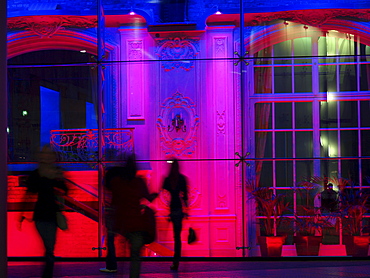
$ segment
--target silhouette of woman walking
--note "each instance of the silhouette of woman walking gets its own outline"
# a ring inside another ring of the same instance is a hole
[[[181,258],[181,242],[182,220],[186,215],[183,210],[183,206],[188,207],[188,200],[187,179],[184,175],[180,173],[178,160],[174,159],[171,165],[170,171],[168,176],[164,180],[162,188],[166,190],[170,193],[171,197],[170,206],[170,220],[173,224],[174,242],[174,254],[173,263],[170,268],[172,270],[178,270],[180,258]]]

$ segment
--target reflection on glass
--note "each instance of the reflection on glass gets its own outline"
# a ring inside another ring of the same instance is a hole
[[[296,147],[296,157],[299,158],[309,158],[313,156],[313,133],[311,132],[305,131],[307,132],[297,132],[295,133]]]
[[[357,101],[341,101],[340,104],[340,127],[358,127],[358,106]]]
[[[309,64],[313,62],[310,58],[312,55],[312,41],[311,37],[307,37],[305,38],[298,38],[293,40],[294,53],[294,57],[306,57],[306,59],[295,59],[294,62],[296,64],[307,63]]]
[[[338,135],[337,131],[333,131],[325,130],[320,132],[320,156],[323,157],[334,157],[338,156]]]
[[[275,156],[278,158],[289,158],[293,157],[292,148],[293,144],[292,143],[292,132],[276,132],[275,135],[275,149],[276,151]]]
[[[352,64],[349,64],[345,65],[340,65],[339,68],[340,76],[339,74],[340,83],[339,85],[340,91],[357,91],[357,70],[356,65]]]
[[[323,93],[330,92],[336,92],[337,90],[337,77],[336,68],[338,68],[334,65],[330,65],[326,66],[319,66],[319,92],[325,92]]]
[[[285,187],[294,185],[293,184],[293,162],[291,161],[277,161],[276,164],[276,172],[275,170],[276,176],[276,186]]]
[[[329,58],[337,54],[336,49],[336,38],[334,37],[319,37],[318,42],[318,54],[320,57],[324,57],[321,59],[319,59],[319,63],[334,63],[336,60],[336,58]]]
[[[276,103],[275,106],[275,128],[280,129],[292,128],[292,104],[290,103]]]
[[[274,89],[275,93],[291,93],[292,91],[292,68],[290,67],[275,67],[274,70]]]
[[[297,66],[295,67],[294,68],[294,92],[297,93],[311,93],[312,91],[312,67],[309,66],[305,67]]]
[[[330,101],[326,102],[320,102],[320,127],[323,128],[332,128],[337,127],[338,123],[337,122],[337,102],[333,101]]]
[[[358,134],[357,130],[342,130],[340,133],[341,139],[341,143],[340,141],[341,147],[341,156],[358,156],[359,152],[358,147],[359,147],[358,142]]]
[[[360,101],[360,126],[363,127],[370,127],[370,119],[369,115],[370,107],[370,101],[366,100],[367,101]]]

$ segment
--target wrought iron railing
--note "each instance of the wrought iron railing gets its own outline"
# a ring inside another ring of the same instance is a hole
[[[50,144],[58,154],[59,161],[78,162],[90,161],[92,162],[98,160],[98,152],[99,140],[98,129],[70,129],[66,130],[51,130]],[[103,160],[107,161],[125,158],[129,154],[133,153],[134,149],[134,139],[133,128],[123,128],[121,129],[104,129],[102,132],[102,138]]]

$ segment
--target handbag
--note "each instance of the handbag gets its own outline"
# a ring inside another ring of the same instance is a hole
[[[58,229],[59,228],[62,230],[67,230],[68,228],[67,221],[65,216],[61,211],[57,211],[59,212],[56,212],[56,217]]]
[[[197,240],[195,230],[193,228],[189,227],[188,240],[188,244],[191,244]]]

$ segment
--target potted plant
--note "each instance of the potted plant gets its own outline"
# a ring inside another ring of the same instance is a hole
[[[322,182],[322,179],[318,177],[314,177],[299,183],[296,190],[298,198],[302,200],[301,204],[297,206],[297,210],[294,214],[294,229],[295,233],[294,238],[294,242],[296,246],[297,256],[318,256],[321,243],[323,238],[322,233],[323,228],[333,226],[333,217],[329,216],[323,217],[321,213],[321,204],[320,200],[321,196],[321,186],[318,182]]]
[[[340,204],[339,211],[342,222],[343,232],[343,243],[346,247],[347,255],[358,257],[364,257],[368,256],[369,243],[370,237],[368,234],[365,235],[362,221],[366,212],[368,211],[369,207],[367,203],[369,196],[365,191],[354,188],[354,184],[352,181],[344,179],[336,179],[332,182],[337,184],[339,188]]]
[[[256,212],[257,216],[261,216],[264,218],[259,218],[259,222],[262,228],[262,234],[257,239],[260,246],[261,256],[266,257],[280,257],[282,252],[282,245],[284,244],[286,236],[284,235],[278,235],[277,231],[283,219],[283,215],[287,210],[289,204],[285,200],[285,196],[282,194],[275,194],[269,187],[258,187],[252,182],[248,182],[246,188],[249,195],[249,199],[254,199],[256,206]]]

